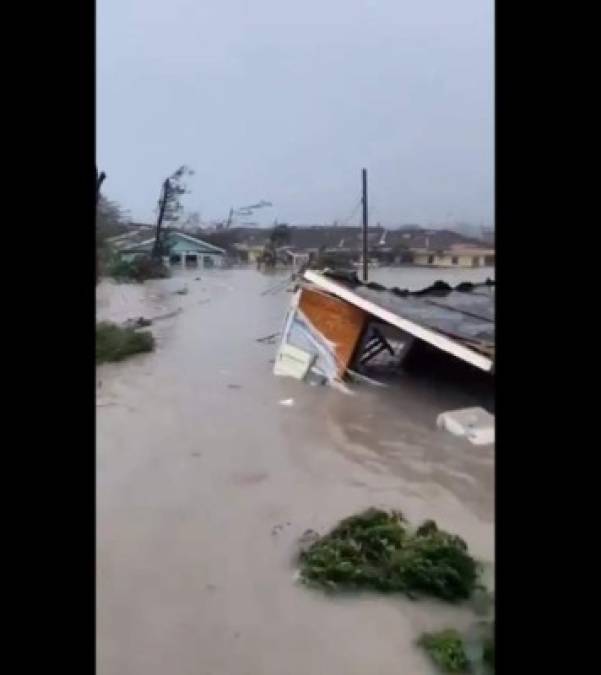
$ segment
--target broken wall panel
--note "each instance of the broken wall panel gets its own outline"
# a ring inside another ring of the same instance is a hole
[[[350,365],[368,320],[368,314],[359,308],[345,301],[318,291],[303,287],[299,301],[299,308],[315,328],[329,341],[334,344],[338,366],[338,376],[342,376]]]

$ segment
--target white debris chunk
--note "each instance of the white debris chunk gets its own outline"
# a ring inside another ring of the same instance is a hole
[[[302,381],[315,360],[316,356],[290,344],[282,344],[277,354],[274,369],[274,374],[278,376],[288,376]]]
[[[481,407],[473,407],[452,411],[448,411],[439,415],[437,419],[437,426],[457,436],[465,436],[472,444],[479,445],[493,444],[495,439],[495,417]]]

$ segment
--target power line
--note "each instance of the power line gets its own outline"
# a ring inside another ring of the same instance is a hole
[[[343,226],[348,225],[349,221],[355,216],[361,207],[362,205],[362,199],[360,198],[355,205],[352,210],[349,216],[345,219],[341,221],[337,221],[339,225]]]

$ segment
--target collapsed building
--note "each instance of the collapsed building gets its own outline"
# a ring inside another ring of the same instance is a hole
[[[352,273],[307,270],[294,294],[286,316],[274,367],[274,374],[341,384],[351,375],[363,373],[367,365],[382,354],[387,355],[390,362],[399,365],[415,347],[424,346],[445,354],[485,373],[494,374],[495,350],[494,281],[488,280],[482,284],[462,283],[454,287],[440,281],[420,291],[411,291],[385,287],[376,283],[363,283]]]

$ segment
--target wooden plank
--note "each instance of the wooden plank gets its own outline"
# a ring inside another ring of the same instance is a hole
[[[339,368],[338,375],[342,376],[351,362],[368,319],[368,314],[354,305],[327,294],[302,287],[299,303],[299,308],[306,316],[315,328],[323,334],[326,339],[335,344],[336,355]]]
[[[389,323],[426,342],[471,364],[485,371],[490,372],[493,366],[493,361],[485,356],[436,331],[425,327],[383,308],[372,302],[361,297],[348,288],[312,270],[307,270],[303,277],[320,288],[352,304],[358,308]]]

